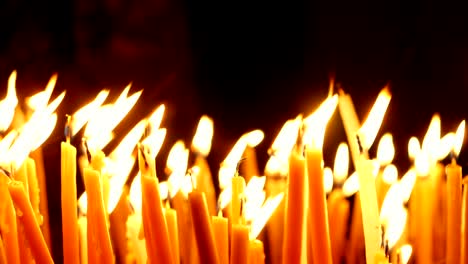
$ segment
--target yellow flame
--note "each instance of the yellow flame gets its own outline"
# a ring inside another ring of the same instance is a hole
[[[398,249],[399,258],[400,262],[397,264],[406,264],[408,263],[410,258],[411,258],[412,252],[412,247],[410,244],[406,244],[402,246]]]
[[[196,188],[196,184],[197,184],[195,175],[196,175],[200,172],[197,170],[197,167],[192,168],[193,171],[192,175],[185,175],[185,177],[183,179],[182,185],[180,191],[181,189],[182,194],[187,198],[189,193],[194,189]],[[170,191],[170,189],[168,186],[168,190]]]
[[[395,149],[392,135],[389,133],[385,133],[381,138],[378,145],[377,152],[377,159],[380,163],[384,165],[388,164],[392,162],[395,154]]]
[[[438,150],[440,142],[441,132],[441,123],[440,116],[436,114],[437,115],[434,115],[431,121],[428,129],[422,143],[422,148],[421,146],[422,151],[429,155],[429,162],[434,162],[437,158]]]
[[[171,175],[169,177],[167,181],[169,186],[169,193],[171,197],[174,197],[182,186],[184,177],[186,173],[188,164],[188,157],[189,153],[188,149],[186,149],[184,144],[181,139],[174,144],[169,153],[167,161],[167,168],[171,171]]]
[[[443,160],[452,150],[454,145],[455,137],[455,133],[451,132],[448,133],[440,139],[440,143],[438,147],[437,154],[437,160]]]
[[[429,157],[425,152],[420,152],[419,155],[416,156],[414,163],[417,174],[421,177],[424,177],[429,175],[430,165],[431,165]]]
[[[26,100],[29,107],[34,110],[38,110],[42,109],[46,107],[48,102],[49,101],[56,84],[57,78],[57,74],[53,74],[55,75],[52,75],[45,89],[41,92],[37,93]]]
[[[359,189],[359,181],[358,176],[356,172],[354,172],[347,178],[343,185],[343,191],[344,195],[348,197],[351,196],[356,193]]]
[[[264,204],[258,211],[258,212],[255,217],[252,221],[251,223],[250,238],[253,239],[257,237],[260,233],[269,219],[276,209],[281,202],[284,196],[284,193],[281,193],[277,195],[276,196],[267,198],[267,199]]]
[[[78,201],[78,206],[80,213],[86,215],[87,213],[87,204],[88,204],[87,200],[87,196],[86,192],[83,192],[79,198]]]
[[[136,159],[135,156],[127,155],[125,156],[121,156],[114,160],[109,159],[105,159],[106,163],[103,172],[104,177],[110,175],[109,184],[107,211],[110,213],[112,213],[116,206],[122,194],[123,188],[135,163]]]
[[[18,132],[15,130],[11,130],[4,138],[0,140],[0,151],[1,155],[3,155],[8,152],[8,151],[16,137],[18,136]]]
[[[155,129],[160,127],[162,120],[164,116],[165,110],[165,106],[166,105],[162,104],[158,106],[150,116],[148,119],[148,123],[149,123],[151,127]]]
[[[456,157],[457,156],[458,156],[461,150],[463,144],[465,131],[465,120],[463,120],[458,127],[456,132],[455,135],[455,140],[453,146],[453,151]]]
[[[334,180],[335,182],[340,184],[344,182],[344,181],[348,175],[349,165],[349,149],[347,144],[345,143],[340,143],[340,145],[338,146],[335,158],[333,170]]]
[[[142,120],[133,127],[121,141],[119,144],[112,152],[109,156],[111,159],[118,160],[130,156],[143,135],[143,134],[145,130],[145,124],[144,120]]]
[[[98,111],[100,107],[104,102],[107,98],[109,94],[109,90],[103,90],[98,93],[98,94],[95,99],[75,112],[72,116],[71,123],[72,132],[72,136],[76,135],[77,132],[87,123],[89,119],[91,119],[94,114]]]
[[[231,201],[232,197],[232,184],[229,184],[223,189],[218,198],[218,205],[220,209],[224,209]]]
[[[130,188],[129,195],[129,199],[131,204],[133,208],[136,212],[141,212],[142,208],[142,200],[141,181],[141,175],[138,171],[138,173],[133,179]]]
[[[403,202],[407,202],[410,198],[413,189],[416,181],[416,172],[414,169],[410,169],[400,180],[398,183],[400,191],[400,195],[403,201]]]
[[[333,187],[333,182],[334,178],[333,177],[333,173],[330,167],[325,167],[323,171],[324,183],[324,189],[326,193],[328,193],[332,191]]]
[[[153,159],[155,159],[161,148],[166,136],[167,132],[165,128],[161,128],[153,132],[142,141],[143,145],[148,147],[149,149],[149,157]]]
[[[0,122],[0,131],[6,131],[9,127],[13,119],[16,107],[18,103],[15,84],[16,80],[16,71],[13,71],[9,78],[8,83],[7,94],[4,99],[0,101],[0,111],[1,115]]]
[[[392,249],[398,241],[403,233],[405,229],[408,214],[406,209],[401,205],[393,209],[392,213],[392,217],[386,219],[386,224],[383,224],[386,226],[385,233],[386,240],[388,241],[388,245],[390,249]]]
[[[384,117],[391,99],[391,94],[386,86],[379,94],[366,120],[359,130],[358,133],[363,149],[369,149],[372,145],[382,124]]]
[[[264,138],[264,134],[263,131],[256,129],[258,130],[254,130],[247,133],[242,136],[246,142],[247,146],[251,147],[255,147],[262,142]]]
[[[321,104],[317,110],[310,115],[304,119],[303,124],[305,125],[305,129],[303,137],[303,142],[307,145],[311,147],[322,149],[325,133],[326,127],[328,123],[336,109],[338,102],[338,95],[335,94],[334,96],[328,98]]]
[[[265,192],[263,191],[266,179],[266,176],[257,177],[259,176],[253,176],[250,180],[245,189],[244,196],[245,194],[246,199],[244,211],[244,216],[247,221],[251,220],[255,217],[262,205],[265,200]]]
[[[411,137],[408,144],[408,152],[409,158],[413,160],[418,156],[421,151],[421,149],[419,141],[416,137]]]
[[[213,120],[209,117],[205,115],[200,118],[192,143],[192,149],[196,152],[206,157],[209,153],[211,149],[211,147],[214,129],[213,126]]]
[[[88,122],[84,134],[88,142],[88,146],[92,152],[95,151],[100,150],[106,146],[111,139],[112,131],[115,128],[134,106],[141,95],[141,91],[135,93],[127,98],[127,95],[131,86],[127,86],[116,101],[112,104],[108,104],[100,107],[98,111],[94,115]]]
[[[392,184],[396,182],[398,179],[398,171],[397,167],[393,164],[390,164],[386,166],[383,172],[382,177],[383,181],[388,184]]]

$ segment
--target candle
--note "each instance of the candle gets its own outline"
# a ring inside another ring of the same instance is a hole
[[[173,256],[174,263],[180,263],[179,244],[179,235],[177,223],[177,212],[173,209],[169,208],[165,208],[165,217],[168,229],[169,236],[171,245],[171,249]]]
[[[263,244],[261,240],[256,239],[254,240],[250,240],[249,245],[248,262],[246,263],[251,264],[261,264],[265,263],[265,259],[264,248]]]
[[[231,232],[231,242],[230,263],[248,263],[249,247],[249,231],[248,227],[242,224],[233,224]]]
[[[35,260],[40,263],[53,263],[53,261],[46,243],[40,229],[30,203],[28,199],[24,188],[22,182],[15,181],[11,181],[8,185],[8,189],[10,193],[15,206],[22,214],[19,218],[23,226],[25,231],[25,235],[29,243],[33,255]]]
[[[217,253],[215,240],[214,233],[211,222],[204,193],[197,190],[193,190],[193,191],[189,193],[189,197],[190,211],[192,216],[192,220],[199,252],[201,263],[219,263],[219,258]]]
[[[227,218],[225,218],[221,216],[212,216],[212,224],[214,232],[215,240],[217,246],[217,250],[219,258],[220,264],[229,264],[229,244],[228,223]]]
[[[2,172],[0,172],[0,198],[1,202],[0,207],[1,212],[0,215],[0,230],[2,239],[4,246],[7,262],[4,263],[20,263],[18,243],[17,222],[15,210],[12,199],[8,190],[7,184],[10,179]]]
[[[306,186],[305,183],[305,158],[301,155],[300,150],[296,150],[291,153],[289,164],[288,187],[286,202],[283,247],[283,263],[300,263],[303,256],[307,252],[303,252],[303,243],[305,239],[304,236],[306,235],[305,224],[306,215],[305,208],[305,199],[304,194]]]
[[[349,202],[345,197],[340,189],[332,191],[327,201],[328,215],[328,219],[330,227],[330,238],[332,257],[333,263],[341,263],[341,260],[345,254],[344,255],[346,244],[346,235],[348,228],[348,220],[350,212],[350,206]]]
[[[79,250],[80,256],[79,263],[83,264],[87,264],[88,262],[88,254],[87,233],[87,221],[86,216],[80,216],[78,219],[77,223],[79,232]]]
[[[76,173],[76,148],[72,146],[69,142],[61,142],[61,195],[62,215],[63,259],[64,263],[79,263],[80,259],[79,252],[78,219],[77,214],[77,206]]]
[[[462,250],[461,248],[462,256],[462,263],[468,263],[468,178],[466,175],[463,180],[463,203],[462,220],[463,218],[462,227]]]
[[[242,215],[243,213],[242,209],[244,196],[245,182],[244,178],[237,175],[236,176],[232,178],[232,188],[231,209],[232,211],[231,216],[231,220],[232,224],[244,224],[244,219]]]
[[[260,175],[258,167],[257,158],[256,152],[254,147],[248,146],[244,149],[243,157],[246,159],[240,164],[240,168],[241,176],[242,174],[245,178],[247,182],[254,176],[258,176]]]
[[[99,172],[89,168],[85,168],[83,176],[87,195],[87,235],[88,257],[88,263],[95,263],[99,262],[104,263],[114,263],[114,256],[109,234],[106,211],[105,210],[102,192],[101,177]]]

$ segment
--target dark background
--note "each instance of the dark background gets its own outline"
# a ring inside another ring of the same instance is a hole
[[[0,2],[0,79],[5,92],[8,76],[14,68],[18,70],[17,87],[22,98],[43,89],[52,73],[57,72],[59,76],[55,94],[67,89],[67,96],[59,111],[60,116],[73,112],[105,87],[113,90],[111,96],[116,96],[128,83],[133,82],[132,91],[145,89],[138,105],[119,131],[123,131],[164,101],[168,107],[164,126],[168,128],[168,137],[158,164],[164,164],[168,149],[178,137],[189,142],[201,114],[208,114],[215,119],[214,146],[209,160],[214,172],[239,135],[251,129],[260,128],[266,132],[266,139],[259,147],[258,154],[261,165],[267,158],[266,151],[284,121],[299,114],[311,112],[327,94],[330,75],[334,76],[343,89],[351,94],[360,117],[364,117],[381,87],[389,83],[393,97],[383,130],[392,132],[397,146],[397,162],[403,172],[409,165],[406,150],[409,137],[414,135],[422,138],[434,112],[441,113],[443,133],[454,130],[460,121],[467,116],[466,101],[468,93],[468,24],[465,5],[457,2],[426,1],[227,1],[109,0],[59,1],[4,0]],[[59,154],[58,143],[62,139],[63,118],[44,148],[48,178],[49,206],[52,226],[60,226]],[[339,116],[335,115],[330,125],[325,144],[325,162],[331,166],[337,144],[345,139]],[[61,260],[61,228],[54,228],[54,254],[56,260]],[[461,164],[467,160],[462,153]]]

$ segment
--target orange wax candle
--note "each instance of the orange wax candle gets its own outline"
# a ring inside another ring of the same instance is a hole
[[[364,230],[363,232],[362,215],[360,197],[359,191],[354,196],[353,208],[352,212],[352,216],[349,239],[349,250],[347,250],[346,259],[348,263],[359,263],[360,259],[365,253]]]
[[[195,164],[200,170],[198,174],[194,174],[197,176],[197,188],[201,191],[205,193],[210,214],[211,215],[216,215],[216,194],[213,183],[212,176],[209,166],[205,157],[200,154],[198,154],[195,159]]]
[[[231,218],[232,224],[239,224],[244,223],[244,219],[242,216],[242,205],[241,205],[244,193],[244,190],[246,186],[244,178],[239,176],[236,176],[232,178],[232,186],[231,213]]]
[[[462,167],[456,164],[455,159],[452,159],[452,163],[446,166],[447,182],[447,228],[446,259],[446,263],[460,263],[461,257],[461,230],[462,192]]]
[[[141,151],[138,152],[139,167],[141,174],[142,202],[142,216],[145,239],[148,255],[148,259],[149,263],[174,263],[167,225],[163,213],[163,209],[160,197],[159,188],[159,182],[156,176],[156,173],[154,160],[146,159]]]
[[[251,240],[249,243],[249,251],[248,264],[263,264],[265,263],[265,259],[264,248],[262,241],[255,239],[256,240]]]
[[[348,225],[349,212],[350,206],[348,200],[345,198],[341,189],[337,189],[332,191],[327,201],[328,205],[328,217],[330,228],[330,237],[332,256],[333,263],[342,263],[342,259],[344,255],[346,243],[346,236]]]
[[[0,263],[8,263],[7,260],[8,262],[6,255],[3,239],[0,238]]]
[[[25,161],[27,171],[29,190],[29,198],[34,212],[39,225],[42,225],[42,218],[39,207],[40,201],[40,191],[37,178],[35,161],[31,158],[28,157]]]
[[[281,263],[282,259],[282,252],[283,238],[285,211],[285,199],[283,199],[275,211],[271,216],[266,226],[267,230],[268,243],[269,249],[268,251],[269,255],[269,259],[272,264],[277,264]],[[271,197],[275,196],[286,189],[287,178],[279,175],[267,175],[266,187],[267,196]]]
[[[194,259],[198,259],[198,252],[197,248],[196,241],[194,242],[192,226],[193,226],[189,207],[188,202],[185,197],[183,193],[179,191],[172,199],[171,203],[173,207],[176,211],[178,216],[177,219],[178,220],[180,257],[182,263],[192,263],[191,260],[192,259],[191,255],[195,255]]]
[[[463,204],[462,217],[463,221],[462,226],[462,262],[460,263],[468,263],[468,176],[464,176],[466,177],[463,180]]]
[[[247,263],[248,259],[249,249],[249,230],[247,226],[240,224],[233,224],[231,231],[231,246],[230,259],[230,263]]]
[[[240,169],[241,175],[243,175],[244,176],[246,181],[249,182],[252,177],[255,176],[260,176],[259,170],[258,167],[257,158],[255,148],[251,147],[252,146],[247,146],[244,151],[243,156],[245,159],[240,165]]]
[[[61,193],[62,215],[62,225],[63,247],[63,258],[64,263],[80,263],[79,250],[79,236],[77,210],[77,204],[76,173],[76,148],[66,142],[61,142]]]
[[[22,216],[18,218],[20,219],[25,231],[25,234],[30,246],[33,255],[36,262],[41,263],[53,263],[53,261],[48,248],[38,224],[32,208],[22,183],[17,181],[11,181],[8,186],[9,192],[17,210],[21,211]]]
[[[107,220],[107,216],[104,209],[104,205],[102,195],[102,187],[100,179],[100,174],[98,171],[88,168],[84,168],[84,180],[87,197],[87,235],[88,257],[88,263],[114,263],[114,257],[110,238]]]
[[[79,243],[80,259],[79,263],[82,264],[87,264],[88,262],[88,255],[87,234],[87,220],[85,216],[79,216],[77,224],[78,224],[79,232]]]
[[[331,250],[326,202],[326,195],[324,191],[322,161],[322,151],[316,148],[307,148],[306,151],[307,169],[309,188],[309,209],[311,225],[310,226],[311,230],[312,248],[312,258],[314,263],[332,264]]]
[[[198,191],[194,190],[195,191],[190,192],[188,197],[194,230],[199,252],[200,259],[201,263],[219,263],[219,258],[217,252],[214,234],[214,231],[212,227],[205,196],[203,192]]]
[[[20,263],[19,252],[18,236],[17,229],[17,222],[15,210],[10,194],[8,190],[7,183],[10,179],[4,174],[0,171],[0,201],[2,201],[0,204],[0,230],[2,239],[4,243],[4,247],[6,252],[7,263]]]
[[[168,231],[171,244],[171,248],[173,256],[173,259],[175,263],[180,263],[179,244],[179,238],[177,220],[177,214],[175,210],[170,208],[166,208],[165,211],[165,215]]]
[[[283,263],[301,263],[302,254],[306,254],[303,250],[303,246],[304,236],[306,236],[306,230],[304,230],[306,217],[305,208],[305,202],[304,191],[307,186],[305,186],[305,160],[301,155],[299,151],[292,151],[289,161],[289,166],[288,189],[285,213],[284,238],[283,243]]]
[[[217,247],[218,254],[220,263],[223,264],[229,264],[229,242],[228,227],[228,223],[227,218],[220,216],[212,216],[212,224],[214,232],[215,240]]]

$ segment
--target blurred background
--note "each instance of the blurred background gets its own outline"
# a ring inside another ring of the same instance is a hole
[[[167,113],[163,124],[169,130],[159,163],[164,164],[168,150],[175,140],[181,138],[189,143],[201,114],[207,114],[215,119],[214,145],[209,160],[214,173],[238,137],[248,130],[259,128],[264,130],[266,138],[258,148],[258,160],[262,167],[267,158],[267,149],[284,122],[300,113],[309,113],[327,96],[330,77],[352,96],[359,116],[363,119],[381,88],[388,84],[393,94],[391,105],[382,132],[392,132],[397,148],[397,164],[406,169],[409,165],[406,146],[411,135],[422,139],[433,113],[441,113],[443,133],[454,130],[460,121],[468,116],[466,104],[468,97],[468,24],[464,3],[431,1],[329,1],[278,1],[98,0],[60,1],[3,0],[0,4],[0,95],[5,93],[8,76],[14,68],[18,70],[17,90],[22,98],[42,90],[53,73],[59,73],[56,93],[67,89],[67,97],[59,110],[59,114],[72,113],[104,88],[112,89],[111,96],[116,96],[127,84],[132,83],[132,91],[144,89],[143,95],[130,117],[120,129],[124,131],[162,102],[166,103]],[[63,118],[44,147],[52,227],[60,225],[59,152],[58,142],[62,140]],[[332,164],[336,147],[345,137],[339,116],[335,114],[328,131],[325,146],[325,163]],[[61,230],[56,228],[53,235],[55,260],[61,259]],[[466,151],[462,150],[461,163],[466,166]]]

